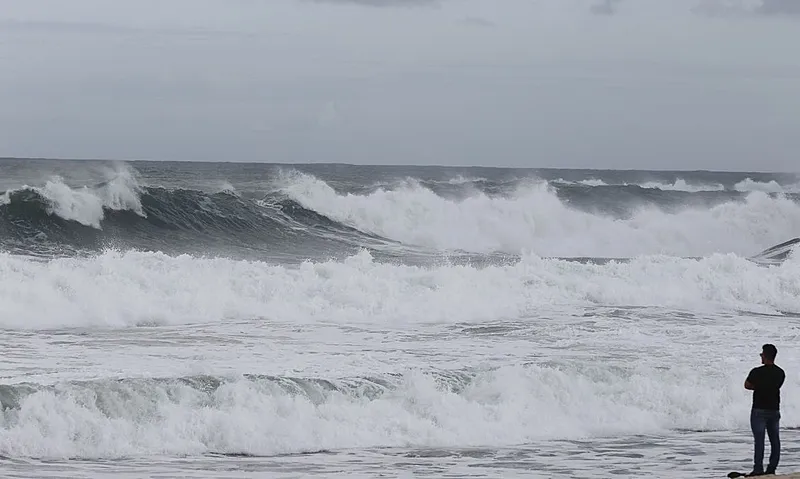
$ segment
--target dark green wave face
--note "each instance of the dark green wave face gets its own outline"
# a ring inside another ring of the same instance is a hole
[[[142,206],[136,210],[102,207],[102,218],[95,224],[89,224],[94,218],[63,218],[52,201],[39,192],[29,189],[10,192],[8,204],[0,206],[0,232],[4,248],[27,253],[66,253],[78,251],[93,251],[110,248],[154,250],[175,253],[225,253],[240,256],[253,256],[277,254],[302,254],[307,250],[337,254],[380,239],[336,222],[303,207],[293,200],[275,195],[257,201],[226,192],[212,193],[190,190],[173,190],[157,187],[146,187],[138,194]]]

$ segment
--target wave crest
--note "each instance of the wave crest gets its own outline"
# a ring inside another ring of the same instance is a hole
[[[338,323],[440,323],[484,321],[508,317],[528,317],[532,311],[557,305],[594,306],[646,306],[715,311],[800,312],[800,259],[790,256],[781,266],[763,267],[735,255],[716,255],[697,260],[658,256],[604,264],[591,264],[527,256],[514,264],[482,267],[453,265],[422,267],[377,262],[366,250],[343,261],[306,262],[294,267],[255,262],[150,253],[109,251],[92,258],[63,258],[41,261],[0,253],[0,326],[13,329],[44,329],[66,327],[128,327],[137,325],[218,322],[237,318],[278,319],[301,324],[321,318]]]
[[[503,195],[491,195],[478,190],[462,198],[445,198],[418,184],[409,183],[393,188],[380,188],[365,194],[339,193],[326,183],[312,176],[297,173],[287,181],[283,191],[303,206],[351,227],[404,243],[440,250],[461,250],[478,253],[503,252],[516,254],[528,251],[543,256],[629,257],[644,254],[669,254],[683,256],[701,256],[721,251],[729,251],[744,255],[751,254],[796,235],[800,228],[800,205],[787,197],[758,192],[749,193],[742,201],[730,199],[710,207],[677,207],[671,212],[633,198],[628,214],[615,215],[586,207],[576,207],[572,204],[579,199],[586,205],[597,204],[604,198],[598,192],[572,191],[563,194],[555,187],[545,181],[532,181],[518,184],[513,191]]]
[[[169,253],[218,254],[243,258],[314,258],[347,256],[365,246],[388,256],[446,254],[483,255],[492,253],[518,255],[527,253],[554,257],[632,257],[644,254],[665,254],[681,256],[703,256],[721,251],[747,256],[795,235],[800,228],[800,206],[792,194],[769,191],[679,191],[635,185],[586,184],[534,179],[501,179],[493,182],[482,177],[460,177],[438,180],[406,178],[401,181],[382,181],[369,187],[359,183],[320,179],[294,170],[264,179],[263,192],[239,191],[228,181],[217,182],[214,191],[141,185],[131,168],[117,168],[103,182],[91,186],[71,187],[57,177],[40,186],[12,189],[0,196],[0,247],[18,253],[87,250],[95,252],[107,248],[155,250]]]
[[[0,454],[16,457],[75,458],[114,458],[138,455],[168,454],[173,455],[213,453],[263,455],[355,448],[392,447],[455,447],[515,445],[542,439],[578,439],[592,436],[662,432],[676,428],[729,428],[733,423],[743,427],[749,400],[740,393],[739,378],[718,369],[707,371],[702,383],[697,383],[696,366],[664,368],[557,364],[508,367],[483,371],[413,371],[377,378],[323,379],[264,376],[102,380],[62,383],[51,386],[28,385],[0,386],[0,396],[6,405],[0,419]]]

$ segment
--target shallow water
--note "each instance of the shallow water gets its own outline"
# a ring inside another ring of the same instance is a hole
[[[758,342],[751,339],[753,329],[789,345],[799,329],[784,318],[725,315],[705,318],[691,313],[641,308],[586,308],[506,321],[410,325],[310,323],[304,325],[265,320],[99,330],[6,331],[0,334],[0,346],[5,351],[0,370],[4,384],[0,400],[16,403],[4,415],[0,446],[9,453],[2,469],[10,477],[198,477],[313,477],[593,477],[605,473],[628,477],[712,477],[750,468],[751,439],[747,426],[748,393],[740,386]],[[796,427],[796,351],[787,346],[780,351],[789,379],[784,389],[784,426]],[[799,467],[796,429],[784,429],[783,470]],[[686,351],[702,351],[702,362]]]
[[[254,477],[296,478],[311,477],[359,477],[433,478],[554,477],[576,479],[612,476],[617,477],[725,477],[729,471],[749,472],[752,464],[746,456],[752,446],[752,437],[744,431],[720,432],[679,432],[666,436],[641,436],[626,438],[601,438],[583,441],[549,441],[507,448],[419,449],[392,448],[332,451],[266,457],[213,455],[178,457],[154,457],[108,460],[1,460],[5,477],[41,477],[56,478],[79,477],[144,477],[221,478]],[[785,443],[779,471],[796,471],[800,466],[797,429],[782,431],[782,439]]]

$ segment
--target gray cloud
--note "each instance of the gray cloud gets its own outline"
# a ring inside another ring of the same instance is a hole
[[[785,14],[800,15],[800,0],[763,0],[762,5],[756,10],[760,13],[767,14]]]
[[[496,24],[487,19],[479,17],[467,16],[460,22],[466,25],[478,27],[494,27]]]
[[[438,4],[441,0],[302,0],[315,3],[338,4],[353,4],[374,7],[396,7],[421,6]]]
[[[593,4],[590,8],[591,12],[598,15],[614,15],[617,11],[617,4],[622,0],[601,0],[600,3]]]
[[[354,0],[119,0],[113,4],[105,0],[6,0],[0,12],[0,156],[27,156],[303,162],[484,164],[491,165],[631,168],[796,169],[800,140],[800,59],[789,46],[800,43],[798,25],[753,13],[762,0],[643,0],[610,2],[598,0],[543,0],[373,1],[363,8],[338,8]],[[691,10],[701,2],[737,7],[711,21]],[[589,13],[594,4],[597,14],[614,14],[612,23]],[[387,8],[404,5],[432,5],[436,8]],[[773,13],[781,5],[762,5]]]
[[[721,16],[740,16],[745,15],[766,16],[789,15],[800,15],[800,0],[696,0],[696,4],[689,10],[702,15]]]
[[[9,31],[23,31],[37,32],[50,35],[87,35],[107,34],[116,35],[176,35],[180,36],[203,35],[229,35],[239,37],[245,34],[243,32],[216,30],[207,28],[169,28],[129,26],[110,23],[96,23],[69,21],[35,20],[29,21],[9,20],[0,18],[0,28]]]

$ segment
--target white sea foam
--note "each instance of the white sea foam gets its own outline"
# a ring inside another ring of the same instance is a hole
[[[760,267],[734,255],[717,255],[699,260],[647,256],[628,263],[588,265],[528,256],[516,265],[479,268],[464,266],[411,267],[376,263],[365,251],[342,262],[306,263],[294,269],[265,263],[109,251],[95,258],[38,260],[0,255],[0,326],[7,330],[52,327],[127,326],[144,323],[206,323],[182,327],[136,328],[126,331],[20,334],[5,358],[3,375],[13,371],[14,385],[0,385],[5,407],[0,418],[0,454],[13,457],[97,458],[215,453],[273,454],[346,448],[505,446],[545,440],[669,433],[676,428],[724,430],[747,427],[749,396],[742,388],[742,377],[752,365],[742,351],[768,337],[780,345],[782,362],[792,372],[798,356],[790,345],[798,329],[780,318],[759,320],[730,313],[735,310],[800,311],[800,258],[791,258],[780,267]],[[194,368],[210,375],[219,370],[325,378],[338,386],[336,392],[321,384],[306,384],[302,395],[279,388],[275,381],[234,379],[209,393],[179,381],[151,381],[152,376],[177,377]],[[24,392],[30,377],[57,379],[53,388]],[[798,402],[786,400],[784,425],[797,426]],[[379,396],[375,386],[352,380],[365,375],[391,383]],[[510,328],[500,335],[475,334],[486,324]],[[653,306],[624,315],[612,314],[613,306]],[[785,398],[797,395],[796,381],[786,381]],[[667,308],[692,310],[695,317],[668,314]],[[119,375],[140,379],[118,382]]]
[[[391,190],[380,189],[367,195],[338,194],[325,182],[304,174],[294,174],[285,179],[284,191],[305,206],[356,228],[406,243],[440,249],[458,249],[476,252],[501,251],[515,253],[529,251],[542,256],[577,256],[628,257],[643,254],[671,254],[685,256],[701,256],[716,252],[732,252],[746,256],[795,236],[800,229],[800,206],[785,197],[772,198],[762,192],[751,192],[744,202],[731,202],[711,208],[688,209],[672,214],[653,208],[639,210],[632,218],[624,220],[575,210],[562,202],[545,182],[533,182],[521,185],[512,195],[502,198],[477,193],[460,200],[443,198],[420,186],[411,184]]]
[[[654,181],[650,181],[639,183],[631,183],[627,182],[610,184],[600,179],[588,179],[575,182],[568,181],[561,179],[555,180],[554,183],[569,184],[580,184],[586,186],[639,186],[643,188],[656,189],[667,191],[698,192],[725,191],[725,186],[719,183],[689,183],[681,178],[677,178],[673,183]],[[796,184],[782,185],[774,180],[766,182],[760,182],[747,178],[733,185],[733,190],[741,192],[750,192],[757,191],[769,193],[795,193],[800,192],[800,185]]]
[[[716,255],[700,260],[645,256],[628,263],[593,265],[527,256],[515,265],[479,268],[464,266],[419,267],[377,263],[365,250],[343,262],[305,263],[297,268],[228,259],[206,259],[150,253],[109,251],[92,258],[63,258],[40,261],[4,254],[0,255],[0,326],[7,328],[39,328],[85,326],[119,327],[141,324],[174,324],[260,318],[302,323],[322,319],[339,323],[402,324],[424,322],[483,321],[506,317],[525,317],[544,307],[555,305],[589,306],[594,305],[651,306],[723,311],[742,310],[770,312],[781,311],[800,312],[800,261],[792,258],[779,267],[762,267],[734,255]]]
[[[761,182],[755,181],[747,177],[746,179],[739,182],[734,185],[734,189],[738,191],[758,191],[768,193],[785,193],[798,191],[797,185],[793,185],[785,187],[773,180],[766,182]]]
[[[585,186],[607,186],[607,183],[602,180],[596,179],[589,179],[585,180],[582,180],[577,183],[584,185]]]
[[[225,193],[233,195],[240,196],[235,186],[227,180],[220,180],[215,188],[215,192]]]
[[[689,184],[686,180],[678,178],[673,183],[659,182],[654,181],[639,183],[628,183],[610,184],[600,179],[588,179],[575,182],[570,182],[563,180],[556,180],[555,183],[576,184],[587,186],[639,186],[643,188],[658,189],[668,191],[698,192],[711,191],[721,191],[725,189],[723,185],[719,184]]]
[[[389,390],[373,398],[356,393],[324,390],[319,386],[310,386],[305,394],[289,394],[269,381],[229,380],[209,394],[176,381],[170,384],[141,381],[134,383],[106,382],[63,384],[25,396],[18,408],[6,409],[0,417],[0,454],[10,456],[102,458],[138,455],[225,453],[275,454],[317,450],[380,447],[448,447],[516,445],[542,439],[576,439],[623,434],[658,433],[677,428],[727,429],[746,425],[748,403],[738,379],[721,365],[711,368],[688,364],[667,369],[633,365],[622,367],[597,364],[577,366],[566,364],[511,366],[479,374],[471,383],[449,386],[418,370],[407,371]],[[792,413],[798,408],[791,403],[785,408],[788,425],[798,424]]]
[[[720,191],[724,190],[724,186],[720,184],[690,184],[682,179],[676,179],[675,183],[651,182],[646,182],[640,185],[641,187],[646,188],[659,189],[667,191],[700,192],[709,191]]]

